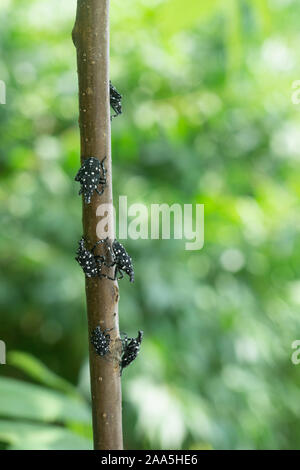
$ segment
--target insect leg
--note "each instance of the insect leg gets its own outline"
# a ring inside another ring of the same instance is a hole
[[[116,279],[114,278],[113,278],[105,274],[102,274],[101,272],[100,276],[101,278],[105,278],[113,281]]]
[[[122,271],[118,269],[116,269],[115,276],[116,279],[119,280],[123,279],[124,275]],[[119,273],[120,275],[121,276],[117,278],[117,275]]]
[[[92,254],[93,252],[98,245],[103,243],[107,244],[107,237],[106,239],[98,240],[95,244],[93,248],[91,250]]]
[[[104,192],[105,188],[104,186],[100,192],[97,187],[96,190],[96,191],[100,197]],[[99,184],[103,184],[105,183],[101,183]]]

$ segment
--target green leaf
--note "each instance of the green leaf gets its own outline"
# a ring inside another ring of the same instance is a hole
[[[257,11],[257,16],[262,26],[263,30],[265,34],[270,34],[270,32],[272,28],[272,18],[271,14],[270,7],[268,0],[253,0],[253,6]]]
[[[60,377],[49,369],[40,361],[31,355],[20,351],[12,351],[7,354],[7,358],[8,364],[13,366],[21,370],[25,373],[30,377],[46,386],[53,388],[78,397],[80,396],[76,388],[71,384],[65,380]]]
[[[242,49],[241,19],[241,12],[239,6],[235,0],[230,0],[227,4],[226,11],[223,12],[226,14],[226,34],[227,38],[226,41],[228,60],[228,71],[231,73],[237,69],[241,66],[242,56],[243,56]]]
[[[90,423],[91,418],[89,408],[84,402],[65,396],[59,392],[51,391],[39,386],[7,378],[0,377],[0,415],[5,417],[20,418],[52,422],[73,422]]]
[[[170,35],[189,28],[213,14],[214,14],[220,4],[220,0],[210,0],[209,2],[205,2],[197,0],[189,0],[188,5],[181,0],[170,0],[163,3],[161,7],[158,10],[158,15],[157,26],[162,29],[163,33]]]
[[[92,450],[92,441],[89,439],[81,437],[64,428],[56,426],[35,424],[23,422],[15,422],[4,420],[0,420],[0,441],[9,444],[9,449],[28,450]]]

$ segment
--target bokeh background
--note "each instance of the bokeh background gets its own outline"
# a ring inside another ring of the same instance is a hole
[[[134,336],[139,328],[146,333],[141,355],[123,375],[124,423],[125,448],[133,449],[300,449],[300,367],[291,363],[292,342],[300,337],[300,244],[299,193],[300,105],[292,104],[293,82],[300,78],[300,4],[295,0],[115,0],[111,2],[111,79],[123,95],[124,114],[113,121],[112,143],[113,153],[114,198],[127,194],[129,203],[205,203],[205,247],[200,251],[185,251],[183,240],[128,240],[125,245],[135,261],[136,283],[121,282],[121,329]],[[0,442],[2,448],[53,449],[92,448],[91,438],[84,278],[73,257],[81,234],[81,203],[74,178],[79,165],[79,146],[76,61],[71,35],[76,5],[75,0],[0,0],[0,77],[7,85],[7,105],[0,105],[1,224],[0,247],[0,337],[7,345],[7,365],[0,365]]]

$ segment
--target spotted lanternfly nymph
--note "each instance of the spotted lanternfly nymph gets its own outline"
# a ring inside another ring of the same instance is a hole
[[[130,363],[134,361],[139,353],[142,340],[143,336],[143,331],[139,331],[138,334],[137,338],[128,338],[126,334],[122,340],[122,353],[120,363],[120,369],[121,375],[123,370],[123,369],[129,365]]]
[[[110,81],[110,105],[114,111],[116,113],[115,114],[111,116],[111,120],[114,117],[116,117],[121,114],[122,114],[122,104],[121,102],[122,96],[112,84]]]
[[[107,332],[113,330],[108,328],[102,331],[99,325],[93,331],[91,335],[91,343],[94,347],[96,353],[100,356],[104,356],[109,353],[109,349],[111,338],[110,340],[110,336]]]
[[[116,240],[114,240],[111,246],[109,240],[110,239],[106,238],[107,239],[99,240],[96,244],[104,243],[109,254],[110,260],[107,259],[107,257],[102,257],[103,264],[108,267],[115,267],[114,277],[110,277],[106,274],[102,274],[102,276],[108,279],[113,280],[119,280],[123,278],[125,273],[129,276],[130,282],[134,282],[134,270],[132,260],[125,249],[121,243]]]
[[[123,279],[123,271],[129,276],[130,282],[134,283],[134,271],[131,257],[130,257],[125,249],[121,243],[116,240],[113,241],[112,247],[115,263],[115,279],[117,279],[118,272],[120,275],[119,279]]]
[[[79,242],[79,247],[78,247],[76,260],[79,264],[83,270],[86,276],[90,278],[93,277],[101,277],[101,270],[103,262],[103,257],[94,254],[95,245],[90,252],[85,246],[85,240],[83,237]]]
[[[93,157],[89,157],[83,161],[82,165],[77,174],[74,180],[80,182],[81,188],[79,192],[79,195],[83,193],[85,202],[86,204],[90,204],[93,195],[95,191],[100,195],[102,195],[106,186],[106,170],[104,166],[104,161],[106,157],[100,162],[97,158]],[[98,189],[100,186],[100,190]]]

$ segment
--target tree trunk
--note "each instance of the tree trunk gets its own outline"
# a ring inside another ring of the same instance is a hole
[[[83,234],[90,247],[97,241],[96,230],[99,218],[96,214],[97,209],[100,204],[107,204],[108,231],[104,234],[98,234],[99,238],[115,238],[112,198],[111,157],[110,126],[109,73],[109,0],[77,0],[77,11],[76,20],[72,35],[77,52],[78,77],[79,81],[79,120],[81,143],[81,162],[87,157],[97,157],[100,161],[106,156],[105,164],[107,171],[107,185],[102,196],[94,193],[90,204],[86,204],[83,199]],[[93,416],[94,448],[102,450],[119,450],[123,448],[122,431],[121,390],[119,362],[118,358],[120,346],[118,311],[119,290],[117,282],[97,278],[86,278],[86,291],[89,337],[94,329],[100,325],[101,329],[112,328],[111,334],[111,353],[108,359],[97,356],[89,341],[91,385]]]

